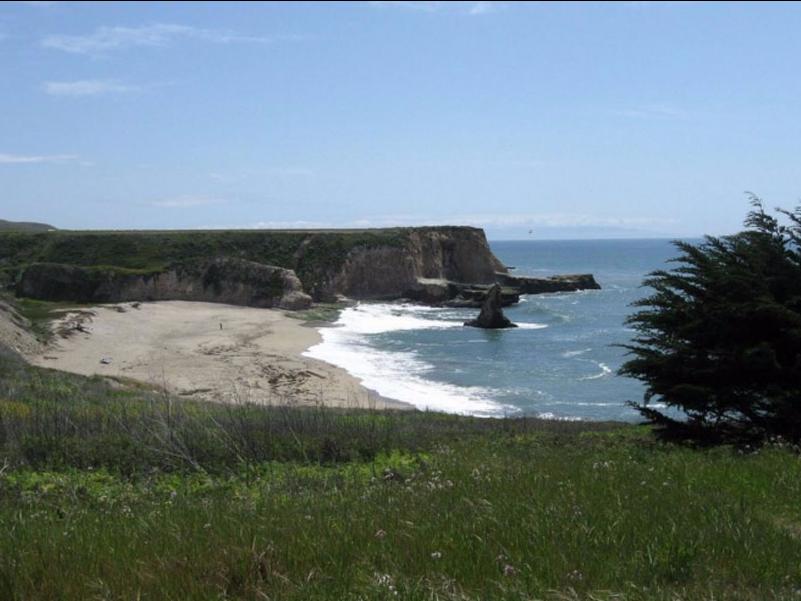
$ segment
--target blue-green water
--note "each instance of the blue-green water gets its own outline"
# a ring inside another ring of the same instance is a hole
[[[379,394],[429,409],[486,416],[526,414],[562,418],[633,420],[639,416],[624,402],[642,399],[643,387],[638,381],[615,375],[625,358],[625,350],[613,345],[628,342],[633,333],[623,322],[634,309],[629,304],[649,292],[640,286],[646,273],[663,267],[677,252],[667,240],[591,240],[582,241],[510,241],[490,243],[493,251],[506,265],[514,266],[513,274],[541,276],[569,273],[593,273],[603,290],[524,296],[520,304],[505,310],[508,317],[522,327],[496,332],[463,327],[463,321],[474,316],[477,310],[436,308],[397,304],[362,303],[343,312],[335,327],[323,329],[323,342],[309,350],[310,355],[346,368]]]

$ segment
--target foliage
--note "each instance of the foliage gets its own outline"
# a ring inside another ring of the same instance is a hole
[[[674,261],[680,265],[669,271],[656,271],[644,282],[655,292],[635,305],[645,307],[627,320],[638,332],[629,349],[633,357],[623,366],[620,373],[642,379],[648,387],[644,402],[635,405],[648,420],[659,426],[663,434],[707,442],[734,441],[748,443],[776,436],[793,441],[801,440],[801,207],[794,212],[779,211],[789,219],[789,226],[765,212],[759,199],[752,198],[754,209],[745,221],[746,229],[737,235],[719,238],[707,237],[702,245],[674,242],[681,253]],[[665,406],[674,412],[659,411]]]
[[[33,367],[0,349],[0,544],[0,598],[35,600],[133,599],[430,600],[524,599],[638,601],[795,599],[801,553],[801,466],[796,449],[776,444],[748,454],[724,448],[700,451],[654,441],[648,428],[615,424],[547,421],[529,418],[492,420],[409,411],[388,412],[202,403],[172,399],[149,387]]]
[[[564,422],[555,426],[536,419],[517,420],[501,425],[486,420],[410,411],[378,412],[293,406],[290,398],[281,406],[266,406],[244,402],[236,404],[203,403],[173,398],[153,388],[99,377],[90,378],[34,367],[10,355],[0,357],[0,454],[10,465],[37,469],[92,468],[130,475],[161,471],[201,471],[209,473],[228,473],[267,461],[295,461],[329,464],[371,459],[399,448],[421,453],[451,439],[476,436],[500,427],[511,433],[549,431],[553,433],[611,429],[619,426],[607,423],[586,425]]]
[[[315,303],[315,305],[309,309],[290,311],[286,313],[287,317],[313,323],[317,322],[322,323],[330,323],[334,322],[338,319],[342,309],[348,306],[344,303]]]
[[[0,231],[45,231],[54,230],[55,228],[48,224],[32,222],[17,222],[0,219]]]
[[[576,432],[558,438],[533,432],[510,435],[498,427],[461,438],[451,438],[424,453],[401,450],[334,464],[281,461],[263,462],[228,473],[154,471],[130,478],[104,469],[12,469],[0,478],[0,598],[29,600],[138,599],[425,600],[531,600],[684,601],[795,599],[799,580],[801,465],[792,450],[772,447],[746,456],[726,450],[700,451],[649,443],[648,433],[628,426],[629,435]]]

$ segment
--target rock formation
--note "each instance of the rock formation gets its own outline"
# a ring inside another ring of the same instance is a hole
[[[496,277],[501,284],[518,290],[520,294],[536,294],[554,292],[568,292],[591,289],[600,289],[601,287],[595,280],[592,274],[559,275],[546,278],[539,278],[523,276],[513,276],[504,272],[497,272]]]
[[[476,319],[464,322],[464,325],[474,327],[489,329],[497,329],[518,327],[504,316],[501,304],[501,285],[495,284],[489,289],[479,315]]]
[[[26,268],[17,286],[17,295],[50,301],[105,302],[180,300],[214,302],[257,307],[274,307],[291,310],[308,308],[311,304],[311,297],[303,292],[302,285],[293,271],[239,259],[219,258],[206,262],[192,262],[175,266],[162,272],[152,273],[137,273],[130,270],[107,268],[88,268],[52,263],[35,263]]]
[[[418,292],[423,293],[428,285],[433,296],[443,300],[442,291],[430,288],[430,282],[443,281],[459,284],[479,284],[490,285],[495,282],[497,270],[506,270],[491,251],[482,229],[468,227],[423,227],[406,229],[396,244],[370,247],[362,246],[352,248],[345,256],[341,266],[330,280],[330,292],[358,299],[393,299],[412,296]]]
[[[407,299],[426,304],[453,307],[463,307],[478,308],[482,306],[492,285],[484,283],[467,283],[455,282],[443,279],[430,279],[418,278],[416,285],[405,291],[403,295]],[[591,274],[565,275],[540,278],[521,276],[513,276],[504,272],[496,272],[494,281],[501,284],[501,306],[505,307],[519,302],[521,294],[534,294],[560,292],[569,292],[592,289],[601,289]]]

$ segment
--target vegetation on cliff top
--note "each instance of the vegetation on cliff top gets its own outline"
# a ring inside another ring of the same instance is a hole
[[[377,230],[303,231],[261,231],[255,230],[191,231],[91,232],[58,231],[42,233],[0,232],[0,270],[4,271],[6,280],[13,280],[24,267],[35,262],[50,262],[105,269],[120,268],[143,273],[160,272],[175,264],[223,256],[239,258],[295,270],[307,291],[312,292],[324,284],[324,280],[341,265],[349,251],[355,247],[398,246],[403,244],[410,230],[406,228]]]
[[[17,222],[0,219],[0,231],[24,231],[28,232],[35,231],[48,231],[55,230],[55,228],[48,224],[33,222]]]

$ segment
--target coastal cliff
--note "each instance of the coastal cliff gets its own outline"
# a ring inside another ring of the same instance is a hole
[[[443,280],[466,284],[491,284],[496,280],[495,272],[506,269],[492,253],[486,240],[483,230],[465,227],[455,228],[421,228],[410,231],[402,244],[392,247],[358,247],[351,250],[332,282],[332,292],[359,299],[374,299],[406,297],[414,296],[425,284],[425,280]]]
[[[298,292],[292,278],[299,280],[301,292],[309,294],[315,301],[334,301],[339,295],[355,299],[398,299],[421,287],[420,280],[435,279],[467,284],[492,284],[498,271],[506,270],[489,249],[483,230],[477,228],[446,226],[365,230],[289,231],[260,231],[92,232],[0,233],[0,279],[16,286],[17,295],[48,300],[79,300],[104,301],[160,299],[192,299],[264,306],[281,302],[275,294],[267,301],[256,280],[222,279],[219,291],[203,286],[204,275],[190,274],[187,266],[220,265],[219,261],[242,261],[251,264],[248,273],[255,273],[255,264],[269,270],[283,270],[282,292]]]
[[[137,301],[178,300],[221,303],[245,306],[294,310],[308,308],[311,304],[311,297],[304,293],[300,281],[293,271],[237,259],[218,258],[205,263],[196,262],[182,265],[157,273],[137,273],[133,271],[110,268],[90,268],[50,263],[36,263],[25,269],[17,286],[18,296],[58,301],[72,301],[88,303],[99,303]]]
[[[504,306],[518,302],[520,294],[598,288],[591,275],[538,279],[512,276],[492,252],[482,229],[470,227],[441,226],[358,230],[69,232],[0,232],[0,285],[15,289],[17,295],[39,299],[87,302],[116,302],[138,300],[192,300],[262,307],[304,308],[313,301],[330,302],[342,297],[360,300],[389,300],[405,298],[433,305],[480,306],[492,284],[502,284],[501,302]]]

